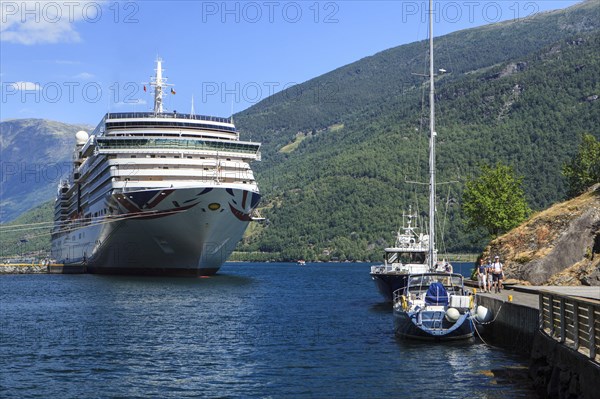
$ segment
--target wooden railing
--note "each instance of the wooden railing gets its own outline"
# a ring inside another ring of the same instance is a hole
[[[551,337],[568,346],[584,354],[594,361],[600,363],[600,301],[592,299],[563,295],[540,290],[539,295],[539,323],[540,329]]]

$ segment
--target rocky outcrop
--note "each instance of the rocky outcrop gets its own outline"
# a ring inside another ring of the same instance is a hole
[[[541,285],[547,284],[556,285],[587,285],[600,286],[600,183],[581,196],[554,206],[533,216],[524,224],[491,242],[484,252],[484,256],[500,256],[504,264],[506,277],[526,284]]]

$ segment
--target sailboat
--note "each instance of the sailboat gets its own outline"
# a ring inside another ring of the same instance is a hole
[[[433,20],[432,16],[433,0],[429,0],[429,72],[430,88],[429,93],[430,115],[429,164],[429,224],[428,267],[431,272],[423,273],[412,273],[407,276],[405,286],[393,292],[394,331],[397,337],[408,338],[442,340],[463,339],[472,337],[475,331],[474,320],[474,296],[465,290],[463,276],[459,274],[435,271],[435,202],[436,181],[435,148],[436,133],[435,128],[435,99],[433,45]]]

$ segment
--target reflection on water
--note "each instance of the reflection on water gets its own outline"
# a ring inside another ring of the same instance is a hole
[[[497,377],[508,367],[523,366],[526,361],[484,345],[478,341],[435,344],[399,340],[394,337],[391,306],[382,303],[368,274],[369,264],[313,264],[302,267],[292,264],[236,264],[227,264],[219,275],[208,278],[173,278],[73,275],[44,275],[0,276],[0,365],[2,397],[27,398],[112,396],[117,397],[326,397],[495,398],[532,396],[525,383]],[[495,370],[492,377],[484,370]]]

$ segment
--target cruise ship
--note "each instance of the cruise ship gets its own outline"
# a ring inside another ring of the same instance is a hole
[[[90,273],[176,275],[210,275],[216,273],[241,239],[249,223],[256,219],[253,215],[261,197],[249,163],[260,160],[260,143],[241,141],[232,118],[225,118],[164,111],[163,97],[174,91],[163,76],[162,61],[157,59],[155,75],[148,84],[154,93],[154,112],[107,113],[91,134],[80,130],[76,135],[72,174],[58,185],[52,234],[52,256],[59,264],[84,266]]]

